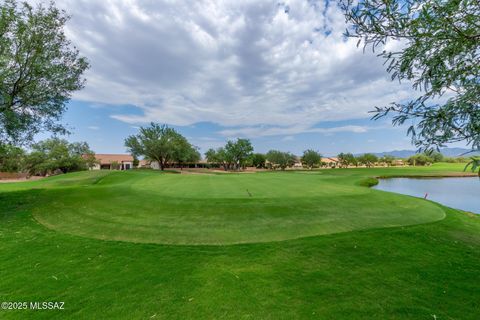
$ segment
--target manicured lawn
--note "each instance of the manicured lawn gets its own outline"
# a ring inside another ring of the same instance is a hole
[[[0,310],[0,319],[51,318],[104,319],[224,318],[243,319],[434,319],[478,319],[480,312],[480,217],[447,208],[425,200],[368,189],[361,184],[370,176],[461,174],[463,166],[442,164],[426,168],[340,169],[307,172],[213,175],[180,175],[146,171],[116,172],[84,172],[49,178],[41,181],[0,185],[0,301],[65,301],[65,310],[37,311]]]

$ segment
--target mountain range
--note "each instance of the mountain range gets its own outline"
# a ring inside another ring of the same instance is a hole
[[[444,156],[449,157],[461,157],[459,156],[467,157],[475,155],[480,155],[480,152],[476,152],[468,153],[471,149],[452,147],[454,148],[443,148],[439,150]],[[385,155],[390,155],[399,158],[407,158],[418,153],[416,150],[395,150],[393,151],[374,153],[376,156],[381,157]],[[357,154],[354,156],[363,155],[361,154]]]

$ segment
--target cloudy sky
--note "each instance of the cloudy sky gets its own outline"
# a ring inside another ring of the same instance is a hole
[[[413,94],[408,85],[391,82],[381,59],[356,47],[356,40],[343,37],[346,26],[342,14],[333,2],[306,0],[278,1],[255,1],[105,0],[57,0],[57,5],[73,16],[67,27],[67,35],[92,65],[86,74],[87,84],[84,90],[75,94],[64,119],[74,130],[70,140],[87,140],[96,152],[124,152],[123,139],[151,121],[169,124],[177,129],[203,150],[221,145],[228,139],[239,137],[251,138],[258,152],[274,148],[300,153],[309,147],[330,155],[343,151],[382,151],[412,147],[403,128],[392,128],[388,121],[370,122],[368,112],[374,107],[411,98]]]

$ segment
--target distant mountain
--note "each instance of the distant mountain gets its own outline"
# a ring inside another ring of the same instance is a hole
[[[449,157],[459,157],[463,155],[461,154],[465,154],[464,157],[466,157],[474,155],[480,155],[480,152],[478,152],[466,154],[465,153],[470,151],[470,149],[460,148],[442,148],[444,149],[440,149],[440,151],[444,156]],[[372,153],[379,157],[381,157],[385,155],[390,155],[399,158],[407,158],[417,153],[415,150],[396,150],[392,151],[376,153]],[[362,154],[358,154],[356,156],[360,155]]]

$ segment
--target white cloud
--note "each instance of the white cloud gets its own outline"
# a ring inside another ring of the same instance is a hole
[[[256,126],[235,128],[233,129],[228,129],[220,131],[219,133],[224,136],[237,136],[248,137],[265,136],[288,135],[293,135],[301,133],[316,133],[331,134],[341,132],[345,132],[362,133],[366,132],[372,128],[366,126],[362,126],[350,125],[338,127],[324,128],[314,128],[303,125],[293,125],[295,126],[281,127],[276,126],[270,127]]]
[[[295,0],[282,2],[276,1],[150,1],[144,0],[114,1],[60,0],[56,2],[74,16],[68,25],[68,35],[93,65],[87,74],[87,87],[74,98],[101,104],[129,104],[137,106],[142,112],[134,114],[126,114],[118,111],[111,117],[132,124],[139,124],[153,121],[178,125],[187,125],[207,121],[231,128],[222,132],[225,136],[254,133],[258,135],[291,134],[303,132],[334,132],[334,129],[318,129],[313,126],[324,121],[346,120],[365,117],[373,107],[408,98],[411,94],[411,90],[390,81],[379,58],[356,47],[356,39],[343,39],[344,17],[333,2]],[[335,129],[342,131],[364,130],[352,126]]]

